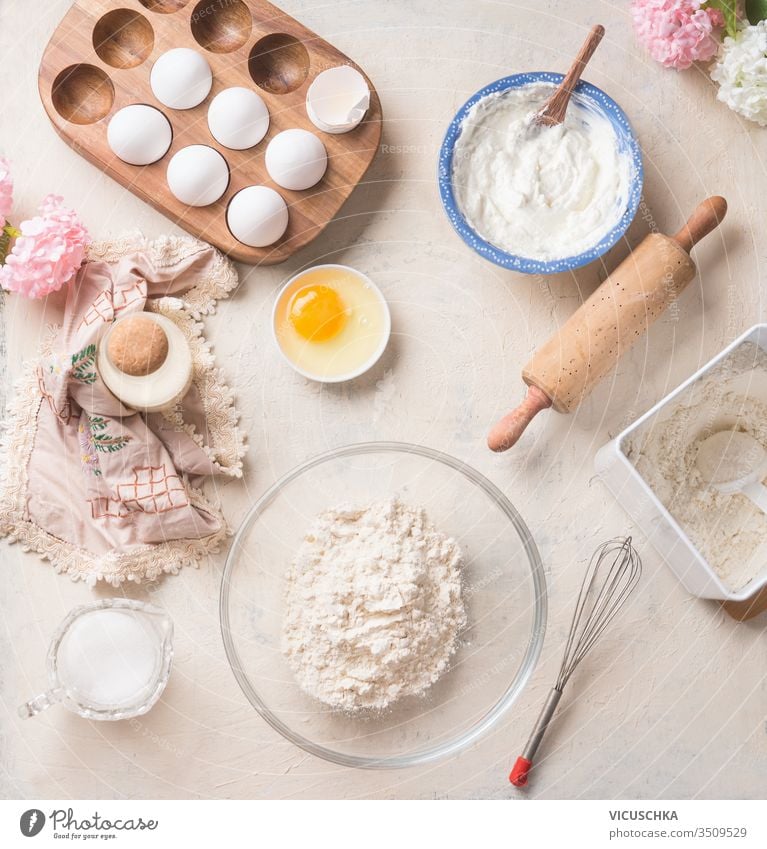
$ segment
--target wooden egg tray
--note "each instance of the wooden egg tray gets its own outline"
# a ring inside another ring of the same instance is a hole
[[[237,260],[253,264],[276,264],[316,238],[338,211],[371,164],[380,143],[382,114],[379,99],[370,81],[371,105],[363,122],[349,133],[337,135],[322,133],[311,124],[305,109],[306,92],[313,78],[325,69],[344,64],[360,69],[340,51],[264,0],[77,0],[54,33],[44,53],[39,73],[39,91],[49,117],[62,138],[83,156],[190,233],[214,245]],[[106,138],[107,123],[117,110],[132,103],[145,103],[160,109],[174,128],[172,145],[161,161],[142,167],[127,164],[112,153]],[[271,114],[268,134],[257,146],[241,152],[219,146],[208,130],[207,111],[212,97],[230,86],[247,86],[261,95]],[[310,130],[322,139],[328,154],[328,169],[319,184],[306,191],[290,191],[273,184],[266,171],[263,154],[269,141],[280,131],[296,127]],[[172,155],[189,144],[207,144],[222,153],[230,168],[230,183],[222,199],[206,207],[187,207],[170,194],[164,175]],[[176,47],[191,47],[206,56],[213,73],[212,91],[199,107],[181,111],[168,108],[156,101],[149,84],[151,66],[162,53]],[[233,237],[226,223],[226,205],[239,190],[250,185],[265,185],[276,189],[288,204],[290,216],[287,232],[277,243],[264,248],[250,248]]]

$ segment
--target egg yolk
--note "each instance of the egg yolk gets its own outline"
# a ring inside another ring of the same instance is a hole
[[[345,304],[337,292],[327,285],[308,285],[301,288],[292,296],[289,306],[289,320],[298,334],[306,340],[316,342],[326,341],[336,336],[345,326],[347,319]]]

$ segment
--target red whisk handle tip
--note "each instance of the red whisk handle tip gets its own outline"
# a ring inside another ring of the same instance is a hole
[[[526,785],[528,781],[528,773],[532,766],[532,761],[521,756],[518,757],[510,774],[509,779],[512,784],[517,787],[522,787]]]

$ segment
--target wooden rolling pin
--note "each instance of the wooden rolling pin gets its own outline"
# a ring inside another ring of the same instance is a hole
[[[571,412],[593,388],[615,365],[619,357],[638,340],[696,275],[695,266],[689,255],[691,248],[721,222],[727,210],[725,198],[714,196],[702,202],[679,232],[672,237],[656,233],[650,235],[620,264],[547,343],[535,353],[521,375],[529,388],[523,402],[494,425],[488,436],[488,445],[493,451],[502,452],[513,446],[536,414],[550,407],[561,413]]]

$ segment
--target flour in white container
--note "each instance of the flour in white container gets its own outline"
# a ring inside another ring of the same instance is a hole
[[[742,493],[722,493],[704,480],[698,462],[701,446],[715,433],[734,430],[746,433],[767,449],[767,352],[751,342],[741,345],[703,378],[687,390],[672,410],[650,420],[626,447],[627,454],[643,477],[701,554],[729,588],[738,590],[767,569],[767,516]],[[729,469],[734,479],[744,472],[730,461]]]
[[[446,671],[467,620],[461,592],[462,553],[456,541],[435,529],[421,507],[410,507],[396,498],[360,507],[343,506],[321,513],[311,526],[288,572],[282,648],[302,690],[331,707],[344,710],[383,709],[402,697],[422,693]]]

